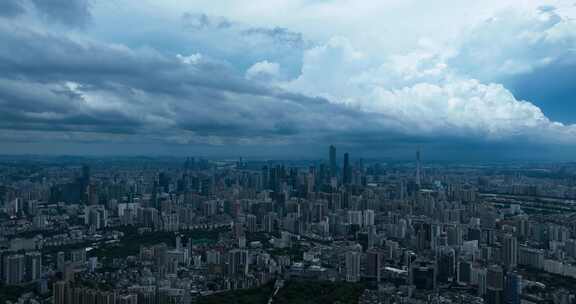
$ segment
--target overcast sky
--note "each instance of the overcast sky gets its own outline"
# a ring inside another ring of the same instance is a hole
[[[467,1],[365,0],[162,0],[1,0],[0,11],[0,154],[168,155],[241,156],[288,158],[325,157],[329,143],[361,157],[411,158],[419,145],[430,159],[531,159],[574,160],[576,148],[576,1],[501,0]]]

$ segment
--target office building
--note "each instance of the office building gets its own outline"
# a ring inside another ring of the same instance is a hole
[[[336,153],[336,149],[332,144],[329,148],[329,160],[330,176],[333,177],[337,175]]]
[[[31,282],[40,280],[42,273],[42,256],[40,252],[29,252],[25,254],[26,266],[25,264],[26,272],[26,281]]]
[[[25,255],[19,254],[12,254],[14,255],[9,255],[5,257],[4,262],[4,283],[7,285],[17,285],[21,284],[25,282]]]
[[[382,251],[378,249],[371,249],[366,252],[366,276],[369,278],[374,279],[378,282],[380,282],[381,278],[382,271],[384,267],[384,255]]]
[[[417,260],[411,263],[409,271],[409,278],[410,284],[414,286],[418,290],[423,290],[432,291],[436,289],[436,277],[437,273],[436,268],[433,262],[422,260]]]
[[[487,281],[486,293],[485,298],[486,304],[503,304],[504,296],[504,272],[502,268],[498,265],[493,265],[488,268],[487,273]]]
[[[516,237],[512,235],[508,234],[503,237],[503,249],[502,253],[503,255],[502,259],[503,265],[509,269],[512,269],[516,267],[518,263],[518,245]]]
[[[346,281],[349,282],[358,282],[360,279],[360,271],[361,253],[356,251],[351,251],[346,253],[345,257],[346,277]]]
[[[352,176],[352,169],[350,164],[349,153],[345,153],[344,155],[343,170],[343,183],[344,185],[348,185],[351,184]]]

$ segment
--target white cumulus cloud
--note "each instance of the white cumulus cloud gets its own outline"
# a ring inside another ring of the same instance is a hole
[[[298,78],[284,84],[285,88],[302,92],[309,95],[325,97],[335,103],[341,103],[368,113],[378,113],[387,118],[392,117],[402,123],[395,127],[406,134],[421,134],[459,136],[475,136],[489,140],[503,140],[520,137],[539,142],[569,143],[576,141],[576,126],[555,122],[546,117],[540,108],[530,101],[519,100],[503,85],[498,82],[498,77],[507,74],[525,73],[541,65],[568,58],[569,51],[576,46],[574,38],[575,27],[567,27],[573,22],[557,13],[555,8],[539,8],[533,11],[504,11],[472,28],[447,48],[439,47],[432,42],[422,41],[419,48],[402,53],[374,55],[374,50],[356,48],[350,40],[344,37],[334,38],[305,52],[302,73]]]
[[[245,77],[250,80],[265,81],[271,81],[277,79],[280,75],[280,65],[277,63],[265,60],[256,63],[249,68],[246,72]]]

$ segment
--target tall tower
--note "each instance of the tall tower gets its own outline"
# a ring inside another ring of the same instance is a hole
[[[89,204],[90,192],[90,167],[87,165],[83,165],[82,168],[82,174],[79,181],[81,194],[81,199],[85,204]]]
[[[87,165],[83,165],[82,168],[82,181],[86,184],[88,184],[90,181],[90,167]]]
[[[332,144],[329,148],[329,160],[330,172],[330,176],[335,176],[337,172],[336,165],[336,149]]]
[[[352,170],[350,166],[349,153],[345,153],[344,155],[343,174],[343,182],[346,186],[347,185],[351,183],[351,176]]]
[[[416,185],[417,185],[419,189],[421,185],[421,164],[420,147],[418,147],[416,153]]]

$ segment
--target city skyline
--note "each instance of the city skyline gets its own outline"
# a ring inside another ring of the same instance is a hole
[[[567,304],[576,304],[576,1],[568,0],[133,0],[0,0],[0,304]]]
[[[421,304],[451,303],[504,304],[537,303],[572,304],[576,296],[576,164],[555,162],[535,164],[507,162],[502,164],[426,163],[425,152],[416,149],[411,164],[363,160],[336,145],[326,146],[321,162],[214,160],[195,157],[179,158],[41,158],[0,160],[0,302],[30,304],[110,304],[323,303],[375,304],[398,303]]]
[[[441,4],[387,1],[357,3],[343,0],[252,1],[249,5],[239,1],[146,1],[124,0],[109,2],[82,0],[44,2],[40,0],[7,0],[0,3],[0,40],[6,45],[0,53],[0,154],[119,156],[180,156],[247,157],[293,159],[316,158],[331,143],[359,157],[381,159],[412,159],[413,151],[420,145],[430,160],[540,160],[571,161],[576,153],[574,86],[576,37],[576,6],[568,1],[486,1],[467,5],[451,0]]]

